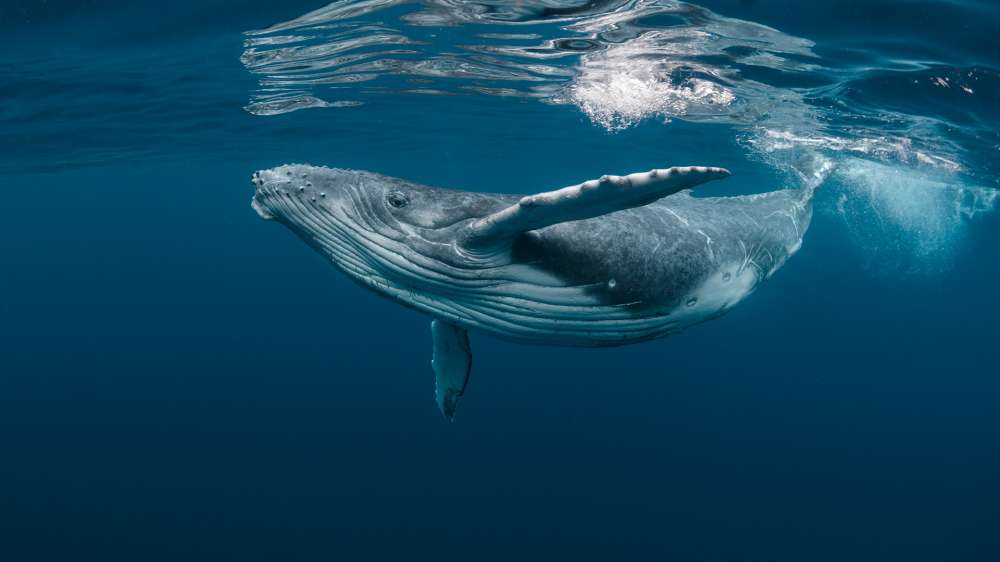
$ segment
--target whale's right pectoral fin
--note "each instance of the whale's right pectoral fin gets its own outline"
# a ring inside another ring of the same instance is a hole
[[[471,351],[467,331],[463,328],[435,318],[431,323],[433,346],[432,366],[435,373],[435,390],[437,403],[441,412],[449,421],[453,420],[458,401],[464,392],[471,370]]]
[[[516,204],[473,222],[468,228],[462,243],[466,248],[489,247],[509,241],[521,233],[563,222],[587,219],[629,208],[646,205],[661,198],[712,180],[728,177],[730,172],[722,168],[697,166],[693,167],[675,167],[630,174],[626,176],[606,176],[553,191],[525,196]]]

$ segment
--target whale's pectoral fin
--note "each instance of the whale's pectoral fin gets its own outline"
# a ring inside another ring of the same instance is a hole
[[[433,346],[432,366],[435,373],[435,388],[437,404],[443,415],[451,421],[454,416],[458,401],[464,392],[471,370],[471,351],[466,329],[435,318],[431,323]]]
[[[464,246],[472,248],[492,245],[508,241],[522,232],[538,229],[558,223],[591,218],[624,209],[646,205],[656,200],[709,181],[729,177],[729,171],[722,168],[697,166],[693,167],[675,167],[630,174],[626,176],[606,176],[553,191],[540,193],[523,197],[518,203],[474,222],[470,225],[462,242]]]

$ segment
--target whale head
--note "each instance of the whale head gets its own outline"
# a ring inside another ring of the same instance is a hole
[[[464,255],[454,242],[458,231],[471,222],[508,205],[510,201],[499,196],[435,188],[367,172],[294,164],[254,172],[252,179],[255,191],[251,205],[262,218],[281,222],[351,277],[377,291],[403,301],[411,300],[413,290],[433,293],[435,287],[444,286],[457,268],[466,267]]]

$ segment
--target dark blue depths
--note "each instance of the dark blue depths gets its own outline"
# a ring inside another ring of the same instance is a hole
[[[282,227],[261,221],[249,207],[251,171],[292,161],[366,169],[445,187],[529,193],[597,176],[678,164],[727,165],[735,176],[705,189],[714,195],[780,187],[781,177],[751,157],[729,125],[651,119],[612,135],[571,107],[494,97],[386,96],[357,107],[256,116],[242,110],[257,82],[239,62],[244,30],[262,28],[318,7],[307,2],[211,2],[141,8],[112,2],[5,5],[1,10],[0,168],[3,174],[0,243],[0,561],[229,560],[1000,560],[1000,387],[997,341],[1000,218],[985,212],[966,224],[929,271],[903,250],[872,253],[836,210],[844,188],[825,187],[804,246],[785,268],[728,316],[669,339],[616,349],[589,350],[518,346],[473,333],[474,377],[452,425],[433,406],[429,320],[356,287]],[[985,20],[1000,21],[990,4],[949,2],[822,2],[809,9],[762,1],[705,3],[707,8],[815,40],[819,52],[847,67],[853,58],[920,50],[957,74],[970,68],[995,77],[1000,49]],[[958,129],[973,122],[963,167],[982,171],[976,182],[995,189],[997,142],[980,132],[997,128],[996,83],[976,91],[987,101],[949,119]],[[916,113],[959,111],[947,98],[893,93],[887,85],[843,92],[860,104]]]

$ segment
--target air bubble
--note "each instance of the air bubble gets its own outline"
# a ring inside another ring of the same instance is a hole
[[[613,289],[617,286],[617,282],[616,280],[612,278],[607,281],[607,286],[609,289]]]
[[[731,276],[732,277],[730,272],[726,272],[723,274],[723,278],[722,278],[724,282],[728,282],[731,280]]]
[[[686,303],[687,308],[688,307],[692,307],[696,305],[698,301],[699,300],[695,297],[691,297]]]

